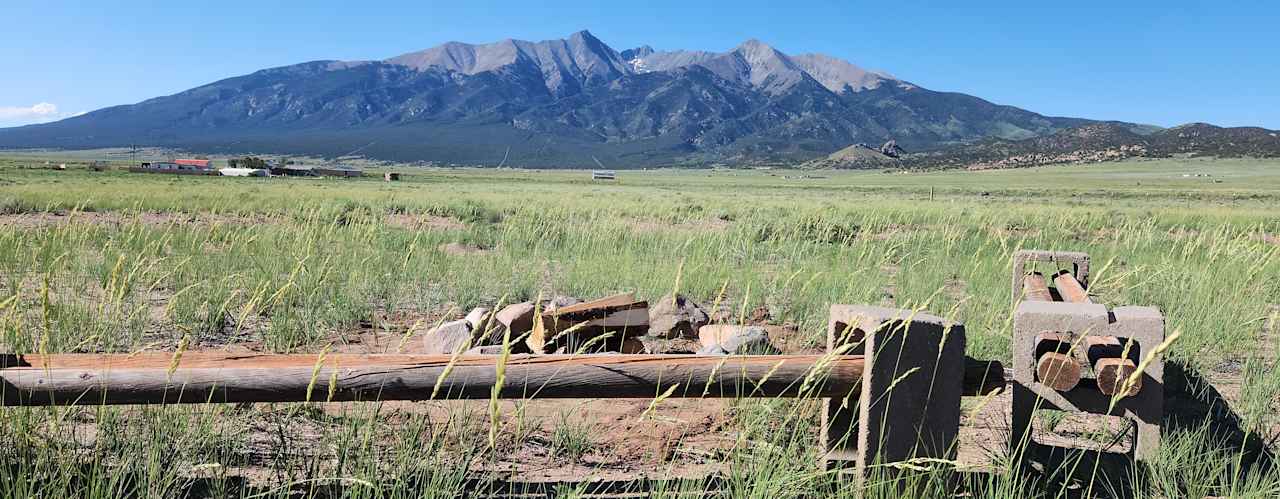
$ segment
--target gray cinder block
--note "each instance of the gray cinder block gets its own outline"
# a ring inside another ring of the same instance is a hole
[[[1068,263],[1072,266],[1071,270],[1073,275],[1081,285],[1087,288],[1089,284],[1090,262],[1090,257],[1087,253],[1081,252],[1054,251],[1044,250],[1019,250],[1014,253],[1012,261],[1013,268],[1011,293],[1013,304],[1016,305],[1022,295],[1024,278],[1027,272],[1028,263],[1039,262],[1049,262]]]
[[[904,461],[914,458],[950,459],[955,456],[963,381],[965,337],[964,326],[925,312],[860,305],[833,305],[830,310],[828,350],[851,345],[848,355],[865,354],[867,364],[859,390],[845,398],[829,398],[823,410],[823,439],[827,468],[855,467],[859,478],[865,477],[869,465]]]
[[[1035,441],[1031,425],[1035,410],[1042,409],[1124,417],[1132,421],[1136,431],[1135,444],[1129,456],[1140,461],[1152,458],[1158,450],[1161,440],[1160,422],[1163,415],[1163,360],[1156,357],[1144,370],[1141,390],[1135,395],[1116,399],[1099,391],[1095,382],[1089,380],[1068,391],[1060,392],[1039,383],[1035,378],[1035,345],[1037,333],[1046,332],[1056,333],[1072,344],[1082,345],[1082,336],[1108,336],[1133,340],[1138,347],[1137,357],[1145,359],[1164,339],[1164,319],[1159,310],[1153,307],[1130,306],[1120,307],[1108,311],[1104,305],[1055,302],[1022,302],[1017,307],[1014,318],[1014,343],[1012,428],[1009,445],[1015,456],[1031,456],[1037,448],[1048,447]],[[1086,350],[1078,346],[1072,352],[1084,366],[1090,365]]]

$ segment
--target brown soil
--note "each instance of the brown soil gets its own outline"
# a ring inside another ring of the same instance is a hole
[[[704,220],[676,223],[671,223],[662,221],[648,220],[632,220],[627,223],[634,231],[642,233],[650,233],[666,231],[690,231],[721,232],[726,230],[730,227],[731,222],[717,218],[709,218]]]
[[[470,256],[483,255],[492,252],[492,250],[469,244],[452,242],[440,245],[438,248],[441,252],[451,255],[458,256]]]
[[[1036,237],[1041,233],[1041,229],[1034,227],[1030,227],[1013,224],[1000,226],[992,226],[988,227],[988,232],[996,237],[1011,238]]]
[[[465,224],[452,218],[432,215],[421,215],[402,213],[390,214],[385,217],[385,221],[387,225],[413,230],[435,230],[439,231],[456,230],[462,230],[466,228]]]
[[[865,231],[859,232],[859,238],[870,240],[883,241],[901,237],[908,237],[922,231],[931,230],[935,229],[932,227],[928,227],[912,224],[891,224],[882,230],[875,232],[871,232]]]

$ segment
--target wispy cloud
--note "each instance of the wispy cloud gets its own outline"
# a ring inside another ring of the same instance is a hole
[[[71,113],[60,111],[56,104],[46,102],[42,102],[29,106],[0,106],[0,126],[14,126],[54,121],[83,114],[84,112]]]

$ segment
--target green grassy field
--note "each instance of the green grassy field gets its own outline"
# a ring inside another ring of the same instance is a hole
[[[1167,160],[1000,171],[916,173],[797,171],[622,171],[617,183],[591,183],[587,171],[407,170],[402,183],[373,179],[222,178],[27,169],[28,158],[0,159],[0,352],[114,352],[234,347],[283,353],[352,348],[371,337],[407,338],[472,308],[556,293],[589,298],[626,290],[654,300],[676,288],[703,304],[722,303],[732,317],[767,310],[768,322],[795,330],[790,348],[816,350],[824,343],[827,305],[854,302],[923,308],[966,323],[970,356],[1008,360],[1010,352],[1009,256],[1021,248],[1087,251],[1096,262],[1091,292],[1108,305],[1157,305],[1181,337],[1167,355],[1189,372],[1187,391],[1199,401],[1219,392],[1226,402],[1168,423],[1170,437],[1160,460],[1144,472],[1100,484],[999,472],[964,477],[970,489],[995,497],[1110,495],[1126,488],[1138,497],[1271,497],[1280,491],[1268,444],[1276,437],[1280,371],[1275,368],[1280,292],[1280,163],[1249,160]],[[407,411],[389,417],[368,404],[322,409],[303,404],[257,407],[6,409],[0,412],[0,497],[59,496],[450,496],[463,480],[489,480],[502,474],[483,471],[496,455],[546,444],[551,464],[597,469],[580,463],[592,446],[589,421],[545,421],[546,435],[519,431],[519,410],[504,420],[502,449],[467,436],[490,423],[457,404],[433,402],[435,418]],[[816,463],[814,401],[744,400],[729,404],[726,427],[736,445],[707,459],[725,476],[726,495],[753,497],[848,495]],[[649,463],[675,473],[690,462],[676,451]],[[937,496],[952,470],[942,469],[918,485]],[[661,487],[692,488],[698,482],[677,481]]]

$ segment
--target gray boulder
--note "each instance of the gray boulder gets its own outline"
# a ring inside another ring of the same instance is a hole
[[[477,344],[482,345],[494,345],[502,343],[507,327],[496,318],[496,314],[491,313],[489,309],[482,307],[478,307],[470,312],[464,319],[470,324],[477,339]]]
[[[666,296],[649,308],[649,335],[661,338],[691,338],[696,336],[699,329],[709,323],[708,313],[695,302],[682,295],[676,294]]]
[[[534,319],[535,305],[531,302],[521,302],[512,304],[505,307],[495,315],[497,322],[510,329],[513,335],[522,334],[529,331],[533,328]]]
[[[748,326],[741,329],[738,333],[723,339],[720,344],[721,348],[732,354],[777,354],[781,352],[770,343],[767,330],[758,326]]]
[[[719,325],[708,325],[699,329],[699,339],[704,348],[718,347],[731,354],[747,355],[752,354],[776,354],[781,352],[770,343],[767,330],[759,326]]]
[[[705,346],[696,352],[697,355],[727,355],[730,353],[724,349],[719,345],[709,345]]]
[[[471,325],[465,320],[458,320],[442,324],[428,332],[424,338],[424,354],[452,354],[465,346],[471,339]]]
[[[476,307],[463,318],[471,325],[473,329],[479,330],[483,328],[486,324],[488,322],[490,309],[483,307]]]

